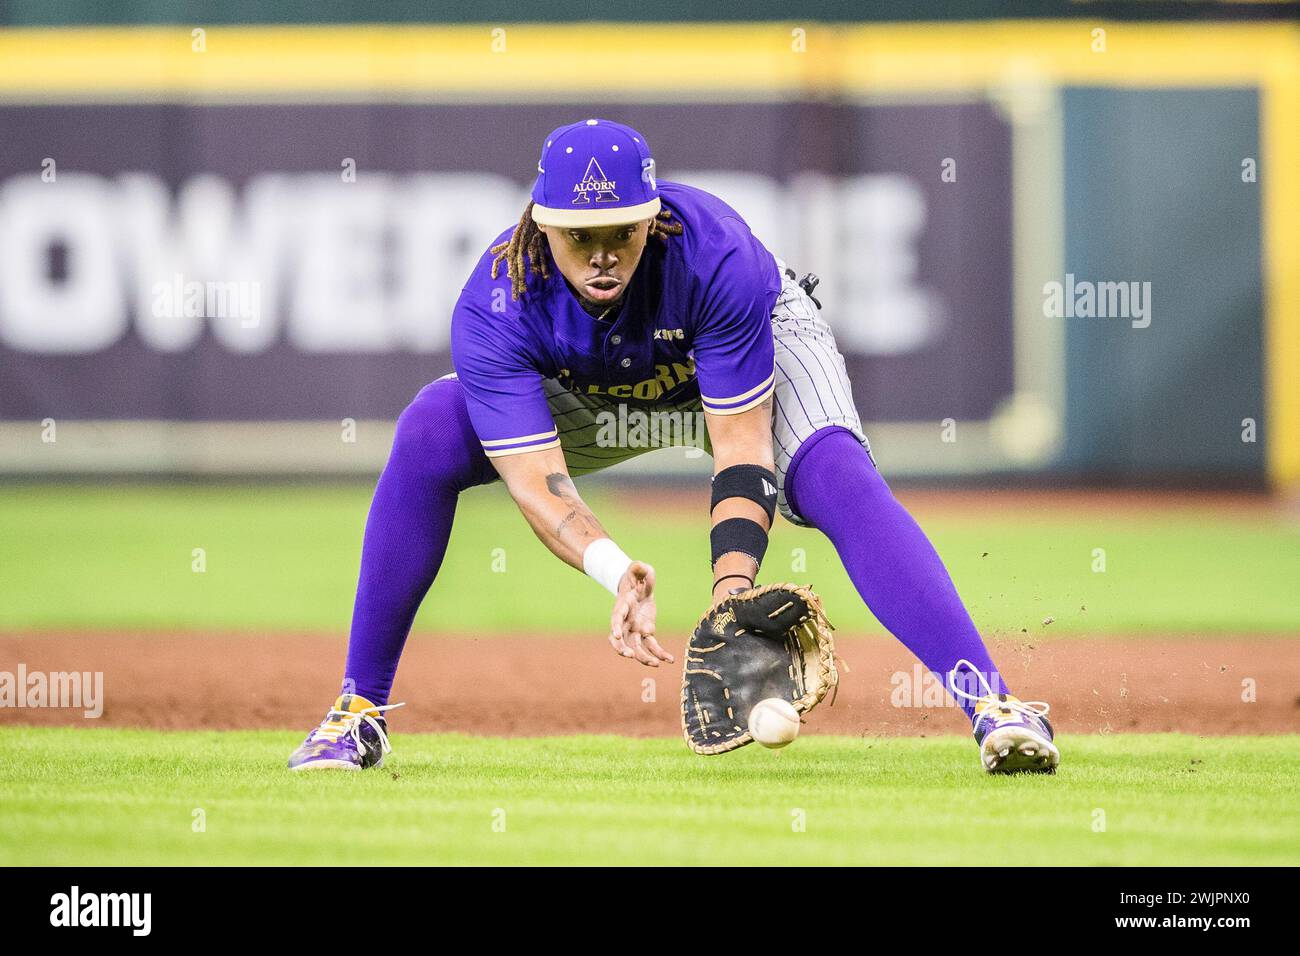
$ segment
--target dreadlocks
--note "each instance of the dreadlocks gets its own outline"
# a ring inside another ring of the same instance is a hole
[[[550,279],[550,274],[544,246],[545,236],[532,217],[533,202],[530,201],[510,239],[493,246],[490,250],[494,255],[490,278],[498,278],[500,263],[505,262],[512,289],[512,299],[517,299],[524,293],[527,277],[535,269],[543,280]],[[668,236],[680,236],[684,230],[681,222],[672,220],[672,212],[663,207],[655,219],[651,220],[647,239],[657,236],[661,241],[667,241]]]

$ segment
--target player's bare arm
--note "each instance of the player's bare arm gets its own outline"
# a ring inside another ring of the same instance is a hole
[[[493,463],[519,509],[540,540],[551,552],[571,566],[582,570],[582,554],[592,542],[608,536],[597,518],[582,500],[567,471],[562,449],[555,448],[495,459]]]
[[[611,615],[609,641],[616,653],[656,668],[662,660],[671,664],[675,659],[659,645],[655,636],[656,614],[653,567],[641,561],[630,561],[624,570],[618,562],[622,555],[591,509],[584,503],[567,471],[562,450],[555,448],[494,459],[494,464],[519,509],[540,540],[552,553],[573,567],[600,579],[608,572],[617,591]]]
[[[774,472],[771,416],[772,404],[770,399],[757,407],[737,414],[722,415],[705,412],[705,418],[713,449],[714,471],[715,478],[734,466],[751,465],[769,472]],[[736,587],[754,586],[760,562],[751,554],[738,550],[723,553],[714,564],[713,599],[715,604],[725,599]],[[712,510],[711,531],[727,520],[742,519],[757,523],[765,535],[770,531],[771,517],[765,508],[749,498],[732,495],[718,501]]]

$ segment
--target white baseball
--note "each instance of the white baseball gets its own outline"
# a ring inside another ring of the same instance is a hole
[[[790,703],[780,698],[770,698],[759,701],[751,710],[748,720],[748,729],[754,740],[766,747],[775,749],[786,746],[797,737],[800,729],[800,721],[798,713]]]

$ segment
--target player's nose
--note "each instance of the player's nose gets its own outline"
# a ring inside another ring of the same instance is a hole
[[[615,253],[610,249],[604,248],[600,246],[595,246],[592,251],[590,262],[592,266],[601,270],[612,268],[618,261]]]

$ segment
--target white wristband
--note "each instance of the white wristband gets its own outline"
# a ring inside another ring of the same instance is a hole
[[[613,594],[617,595],[619,582],[633,561],[609,538],[602,538],[590,543],[586,548],[583,555],[584,572]]]

